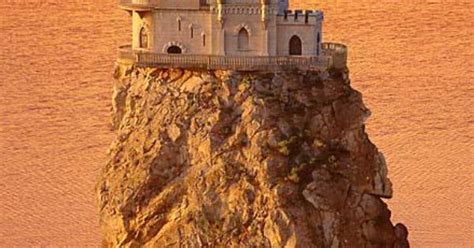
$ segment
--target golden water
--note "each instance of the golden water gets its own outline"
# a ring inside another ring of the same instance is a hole
[[[119,11],[114,0],[93,1],[89,0],[1,0],[0,8],[0,246],[98,246],[100,239],[93,188],[99,171],[107,159],[106,150],[113,137],[109,124],[109,115],[113,66],[116,46],[129,41],[130,21],[127,14]],[[346,43],[350,48],[350,68],[354,87],[362,92],[366,103],[373,113],[367,128],[371,138],[387,157],[390,176],[394,183],[395,197],[389,201],[394,221],[407,223],[411,232],[410,238],[414,247],[473,247],[473,213],[472,190],[474,120],[472,107],[474,94],[473,49],[473,1],[329,1],[301,0],[293,4],[308,8],[322,8],[325,12],[325,39]]]

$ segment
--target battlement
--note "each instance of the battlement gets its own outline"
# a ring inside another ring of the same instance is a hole
[[[324,19],[324,15],[322,11],[316,10],[300,10],[296,9],[298,10],[286,10],[282,13],[284,14],[280,14],[276,17],[278,18],[278,22],[282,24],[316,24],[323,21]]]
[[[252,14],[256,15],[260,15],[262,12],[262,10],[260,6],[245,5],[241,5],[233,4],[235,5],[229,4],[231,5],[227,5],[221,6],[220,10],[222,14],[226,15],[231,14],[235,14],[252,15]],[[211,9],[210,9],[212,13],[218,13],[218,9],[215,7],[211,7]],[[273,13],[272,9],[268,12]]]

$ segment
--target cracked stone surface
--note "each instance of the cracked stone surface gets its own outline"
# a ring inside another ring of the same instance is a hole
[[[102,171],[96,190],[100,209],[101,225],[104,233],[103,246],[108,247],[367,247],[408,247],[408,231],[402,224],[392,225],[387,205],[380,199],[392,197],[391,183],[387,177],[387,167],[384,157],[370,141],[364,129],[364,123],[371,113],[363,104],[361,94],[350,87],[348,71],[294,71],[275,73],[241,73],[233,71],[209,71],[145,68],[117,65],[114,75],[116,79],[113,98],[113,123],[117,137],[109,149],[110,159]]]

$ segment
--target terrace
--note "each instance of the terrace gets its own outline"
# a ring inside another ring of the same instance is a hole
[[[272,71],[290,69],[317,69],[319,70],[326,69],[332,66],[339,68],[345,67],[347,58],[347,49],[344,45],[335,43],[323,43],[322,50],[322,55],[318,56],[229,56],[207,55],[177,54],[162,54],[133,50],[130,45],[121,46],[118,51],[118,61],[124,63],[132,63],[138,66],[145,67],[172,68],[199,69],[206,69],[211,70],[222,69],[242,71],[252,71],[267,70]]]

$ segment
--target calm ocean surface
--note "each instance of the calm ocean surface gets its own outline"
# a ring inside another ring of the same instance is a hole
[[[106,151],[113,138],[109,123],[109,111],[111,107],[112,72],[116,46],[129,42],[130,22],[128,15],[118,9],[114,0],[68,0],[0,0],[0,247],[59,246],[98,246],[100,242],[94,187],[99,170],[107,161]],[[365,101],[373,113],[368,123],[367,129],[372,140],[386,156],[389,166],[389,174],[394,184],[395,195],[388,203],[393,212],[393,221],[406,223],[410,230],[410,239],[414,247],[473,247],[473,205],[474,123],[473,102],[474,94],[473,33],[474,1],[330,1],[301,0],[293,2],[293,6],[325,10],[325,40],[346,43],[350,48],[350,68],[354,87],[363,93]]]

